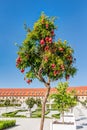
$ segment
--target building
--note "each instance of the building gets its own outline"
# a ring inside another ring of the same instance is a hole
[[[12,100],[13,98],[21,102],[21,103],[25,101],[28,97],[34,97],[36,100],[36,98],[40,98],[42,100],[45,95],[46,91],[46,88],[0,88],[0,100],[3,100],[8,99]],[[87,100],[87,86],[83,86],[79,87],[69,87],[67,91],[70,91],[74,89],[76,91],[76,95],[77,97],[80,101],[84,101]],[[55,88],[51,88],[50,93],[50,94],[55,93],[56,93],[56,89]]]

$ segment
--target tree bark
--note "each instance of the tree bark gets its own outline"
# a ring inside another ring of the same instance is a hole
[[[45,84],[47,90],[46,91],[45,98],[44,96],[42,107],[42,114],[40,126],[40,130],[43,130],[44,124],[45,112],[45,107],[47,100],[48,97],[50,92],[50,87],[51,89],[50,84]]]
[[[64,110],[62,113],[62,121],[64,125]]]

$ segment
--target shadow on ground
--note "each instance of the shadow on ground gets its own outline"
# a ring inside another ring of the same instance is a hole
[[[82,129],[84,127],[82,125],[78,125],[77,127],[76,125],[76,129]]]

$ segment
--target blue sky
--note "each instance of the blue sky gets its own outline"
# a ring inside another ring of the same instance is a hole
[[[24,39],[26,35],[26,33],[24,29],[24,23],[26,22],[27,25],[31,28],[36,20],[38,19],[42,11],[44,11],[46,15],[51,16],[57,16],[57,19],[55,23],[58,27],[58,29],[56,32],[56,39],[61,38],[59,39],[66,40],[67,40],[74,50],[75,52],[76,62],[75,66],[76,66],[78,70],[76,75],[72,78],[69,80],[70,86],[87,86],[87,43],[86,45],[87,39],[87,0],[0,0],[0,86],[1,88],[8,87],[14,88],[23,87],[44,87],[41,83],[36,80],[34,80],[32,84],[28,85],[24,80],[24,75],[20,73],[20,72],[16,67],[15,63],[17,56],[17,48],[15,45],[15,43],[21,44]],[[52,86],[56,86],[57,82],[52,84]]]

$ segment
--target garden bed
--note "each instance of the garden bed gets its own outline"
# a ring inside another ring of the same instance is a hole
[[[54,122],[50,124],[50,130],[76,130],[76,124],[73,122],[63,122],[65,123],[59,122]]]
[[[70,114],[66,115],[64,115],[64,123],[62,120],[62,118],[61,118],[57,120],[52,121],[50,124],[50,130],[76,130],[75,116],[74,118],[73,114],[68,113]]]
[[[62,123],[64,122],[54,121],[53,124],[59,124],[70,125],[74,125],[74,122],[66,122]]]
[[[32,118],[40,118],[41,116],[41,109],[39,110],[39,109],[33,112],[32,113]],[[45,113],[46,116],[49,112],[49,111],[48,109]]]
[[[16,110],[16,111],[5,113],[2,114],[3,117],[27,117],[23,115],[15,115],[19,112],[23,112],[27,110]]]

